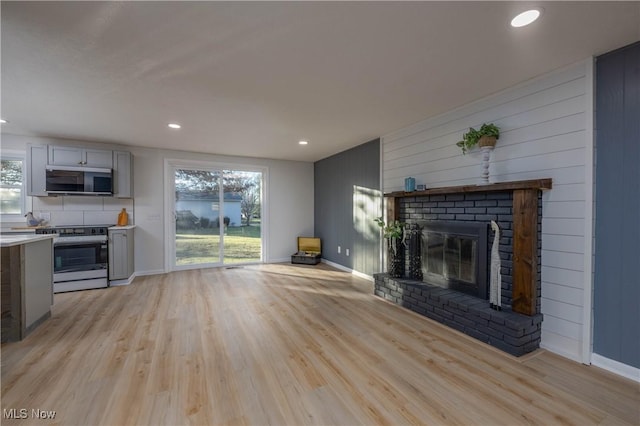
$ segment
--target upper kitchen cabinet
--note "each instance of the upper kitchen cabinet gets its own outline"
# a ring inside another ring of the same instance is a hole
[[[132,156],[130,152],[122,151],[113,151],[113,165],[114,187],[114,196],[118,198],[131,198],[133,195],[133,181]]]
[[[48,158],[48,165],[74,166],[103,168],[113,168],[113,151],[108,150],[90,149],[84,148],[49,145]]]
[[[28,196],[45,196],[60,195],[46,192],[46,171],[48,166],[62,166],[78,168],[96,168],[111,169],[113,174],[113,196],[119,198],[133,198],[133,157],[131,153],[126,151],[116,151],[64,146],[27,144],[26,173],[26,191]]]
[[[47,145],[29,145],[27,147],[26,176],[27,196],[47,196],[46,187]]]

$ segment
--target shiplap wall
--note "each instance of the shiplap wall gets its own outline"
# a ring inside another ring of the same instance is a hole
[[[590,266],[585,264],[585,220],[591,216],[586,213],[591,185],[587,178],[588,150],[592,149],[590,125],[591,104],[588,99],[592,94],[589,85],[592,80],[592,68],[589,60],[544,76],[438,116],[383,136],[383,192],[403,190],[405,177],[413,176],[418,184],[435,187],[480,183],[481,157],[477,149],[464,156],[455,144],[469,127],[478,127],[485,122],[493,122],[501,128],[501,136],[492,155],[490,168],[491,182],[499,182],[540,178],[553,178],[553,189],[543,193],[542,248],[542,311],[544,315],[542,339],[542,347],[579,361],[585,361],[583,347],[583,307],[584,291],[590,291]]]

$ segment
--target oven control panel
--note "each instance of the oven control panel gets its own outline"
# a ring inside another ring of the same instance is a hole
[[[99,236],[104,235],[105,237],[108,233],[108,229],[110,225],[104,226],[69,226],[50,228],[44,228],[36,229],[36,234],[56,234],[61,237],[80,236],[78,237],[87,236]]]
[[[40,229],[36,229],[35,232],[37,234],[58,234],[58,229],[54,228],[38,228]]]

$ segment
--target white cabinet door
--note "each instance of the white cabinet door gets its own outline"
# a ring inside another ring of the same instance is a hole
[[[24,326],[27,329],[35,323],[42,320],[49,312],[52,304],[53,276],[53,256],[52,239],[45,240],[28,243],[22,246],[24,267],[23,273],[24,279],[22,288],[23,292]]]
[[[92,149],[86,149],[75,147],[57,146],[49,145],[49,153],[48,164],[52,165],[71,166],[80,166],[106,168],[112,168],[113,164],[113,156],[112,151],[108,150]]]
[[[110,231],[109,252],[110,250],[109,263],[109,280],[116,280],[128,278],[127,273],[127,259],[128,255],[127,244],[127,235],[125,230],[117,230],[115,231]]]
[[[128,279],[133,273],[134,268],[133,255],[133,229],[121,230],[109,230],[109,280],[117,280]]]
[[[46,178],[47,152],[47,145],[28,145],[27,149],[26,170],[26,176],[27,196],[47,196],[46,189]]]
[[[79,148],[58,146],[49,145],[49,159],[48,164],[53,165],[82,166],[84,161],[83,150]]]
[[[114,189],[114,196],[118,198],[130,198],[133,196],[132,167],[132,156],[130,152],[120,151],[114,151],[113,154]]]
[[[83,165],[89,167],[108,168],[113,168],[113,151],[108,150],[104,150],[84,149],[84,158],[85,164]]]

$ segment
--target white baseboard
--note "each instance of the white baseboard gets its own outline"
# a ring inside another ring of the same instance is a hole
[[[135,272],[133,276],[135,277],[138,276],[157,275],[166,273],[166,271],[162,269],[157,269],[159,270],[140,271]]]
[[[136,276],[136,273],[134,273],[127,279],[109,281],[109,286],[112,287],[121,286],[125,286],[130,285]]]
[[[560,335],[546,329],[544,321],[542,322],[542,333],[540,347],[554,353],[577,362],[584,364],[588,364],[588,360],[583,360],[581,356],[581,342],[575,339]]]
[[[367,275],[358,271],[352,270],[351,273],[355,276],[366,280],[371,282],[375,282],[374,277],[372,276]]]
[[[360,272],[328,260],[323,258],[321,259],[322,263],[324,263],[335,268],[343,271],[348,272],[355,276],[369,281],[374,282],[374,278],[373,277]]]
[[[593,365],[611,372],[627,378],[640,383],[640,369],[619,362],[602,356],[592,352],[591,361],[592,365]]]
[[[291,257],[287,257],[289,258],[271,259],[270,259],[265,263],[282,263],[291,262]]]

